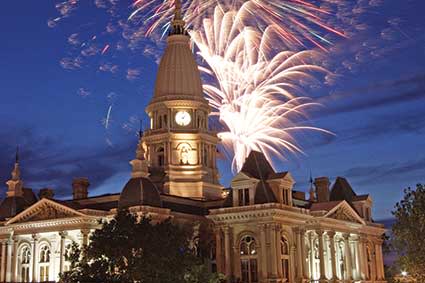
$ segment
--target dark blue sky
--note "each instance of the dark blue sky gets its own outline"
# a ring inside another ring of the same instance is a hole
[[[151,96],[156,70],[157,49],[162,47],[136,40],[127,34],[131,31],[122,15],[129,12],[128,1],[121,1],[120,13],[109,14],[94,5],[92,0],[80,2],[78,9],[64,12],[58,21],[58,1],[5,1],[0,12],[0,106],[0,177],[2,194],[6,191],[5,181],[9,178],[16,144],[21,147],[22,171],[25,183],[32,188],[53,187],[59,197],[70,195],[72,177],[88,176],[92,182],[91,194],[119,192],[128,178],[130,169],[128,162],[133,156],[137,141],[134,135],[139,119],[144,117],[144,109]],[[307,191],[310,169],[314,176],[328,176],[333,180],[338,176],[346,176],[357,193],[370,193],[375,203],[374,215],[378,220],[391,217],[390,212],[396,201],[400,199],[404,188],[425,180],[425,21],[419,11],[425,10],[425,4],[422,0],[398,1],[358,0],[357,7],[368,7],[370,10],[351,9],[352,15],[345,16],[350,25],[357,27],[348,40],[338,40],[327,57],[338,76],[334,84],[308,90],[310,95],[317,98],[326,106],[312,114],[312,124],[335,132],[335,137],[308,135],[298,136],[307,156],[289,156],[287,161],[276,162],[279,170],[291,170],[297,181],[296,189]],[[228,161],[220,161],[223,183],[227,185],[231,177]],[[112,104],[111,122],[107,130],[101,122]],[[102,56],[99,51],[108,43],[111,48]],[[109,32],[105,32],[105,26],[109,26]]]

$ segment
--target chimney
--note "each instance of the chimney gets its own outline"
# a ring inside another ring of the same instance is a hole
[[[329,190],[330,182],[328,177],[317,177],[319,178],[315,178],[314,182],[315,188],[316,186],[317,200],[319,202],[328,202],[330,198],[330,194]]]
[[[73,194],[73,198],[74,200],[79,199],[86,199],[88,196],[88,188],[90,184],[88,178],[74,178],[73,183],[72,181]]]
[[[40,189],[39,193],[38,196],[39,194],[39,199],[47,198],[48,199],[53,199],[54,195],[54,193],[53,189],[49,188],[42,188],[44,189]]]

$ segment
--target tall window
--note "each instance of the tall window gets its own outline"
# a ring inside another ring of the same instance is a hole
[[[26,246],[23,248],[22,248],[20,256],[21,270],[21,282],[30,282],[29,276],[30,272],[30,268],[31,254],[30,247]]]
[[[249,189],[247,188],[243,188],[245,189],[240,189],[238,190],[239,206],[246,206],[250,204],[250,200]]]
[[[161,147],[157,150],[157,154],[158,166],[163,166],[164,164],[164,149],[165,148]]]
[[[281,261],[282,269],[282,279],[284,279],[284,282],[289,282],[289,245],[287,240],[283,237],[281,237],[280,246]]]
[[[246,236],[242,238],[240,245],[240,258],[242,278],[242,283],[258,283],[257,257],[256,244],[255,239],[250,236]]]
[[[39,265],[40,273],[39,271],[40,278],[40,282],[44,282],[49,281],[49,270],[50,258],[50,254],[51,254],[49,246],[45,245],[40,248],[39,261]]]
[[[283,189],[282,192],[282,198],[283,204],[288,205],[289,205],[289,190],[285,189]]]

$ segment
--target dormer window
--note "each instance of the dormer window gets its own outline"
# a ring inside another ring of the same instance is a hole
[[[283,189],[282,192],[282,203],[286,205],[289,205],[290,204],[289,195],[290,191],[286,189]]]
[[[245,206],[250,205],[250,198],[249,189],[247,188],[243,188],[245,189],[240,189],[238,190],[239,206]]]

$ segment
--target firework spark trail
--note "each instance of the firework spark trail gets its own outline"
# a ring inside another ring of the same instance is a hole
[[[111,120],[111,114],[113,105],[111,104],[108,108],[107,114],[105,118],[102,121],[103,124],[106,130],[110,129],[109,128],[109,127]]]
[[[236,0],[232,1],[220,0],[192,0],[194,1],[184,1],[183,6],[186,15],[185,19],[189,27],[196,30],[202,27],[202,20],[209,17],[213,14],[216,7],[219,7],[223,12],[238,11],[239,20],[246,25],[255,26],[261,29],[270,25],[275,25],[279,27],[276,31],[285,40],[285,44],[291,48],[305,48],[307,42],[324,50],[332,44],[324,35],[331,33],[340,37],[347,37],[344,33],[336,28],[326,24],[326,19],[331,13],[327,10],[312,3],[314,1],[294,0]],[[135,0],[134,5],[135,9],[133,13],[129,16],[129,20],[134,19],[138,14],[142,14],[148,18],[143,21],[149,25],[146,31],[147,36],[151,35],[156,29],[162,29],[164,34],[168,29],[170,21],[174,14],[174,0]],[[326,3],[330,0],[323,0],[319,3]]]
[[[295,135],[298,131],[313,130],[331,134],[327,131],[319,128],[299,124],[307,119],[307,110],[311,107],[320,105],[308,98],[296,96],[303,90],[300,81],[316,81],[316,74],[328,74],[327,70],[313,63],[319,53],[312,51],[293,52],[289,51],[274,51],[273,39],[276,35],[276,27],[272,25],[266,28],[263,34],[253,28],[244,26],[239,20],[238,12],[224,12],[217,8],[212,19],[204,19],[203,28],[191,33],[192,38],[199,50],[199,55],[207,64],[200,69],[206,74],[215,78],[216,83],[203,85],[208,100],[213,109],[212,115],[217,116],[225,129],[219,135],[226,149],[233,153],[232,167],[234,171],[239,171],[251,150],[263,152],[270,163],[273,164],[272,156],[278,156],[284,158],[288,152],[303,152],[296,140]]]

